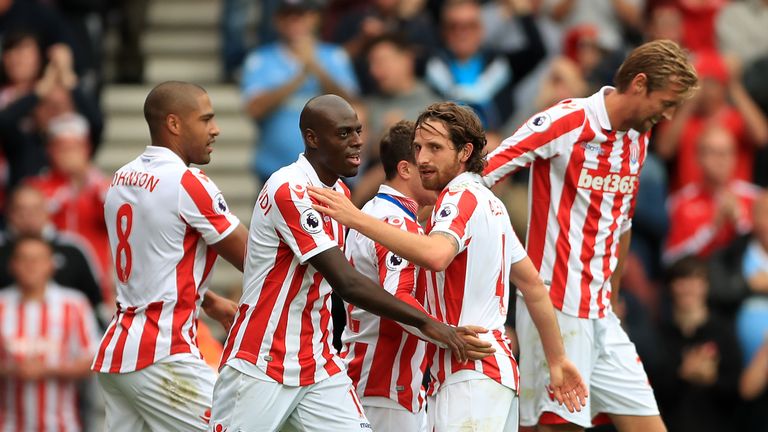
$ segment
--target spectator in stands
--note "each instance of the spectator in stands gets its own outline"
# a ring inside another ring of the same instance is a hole
[[[341,16],[335,28],[332,40],[336,43],[343,45],[348,54],[353,60],[363,94],[369,94],[375,91],[376,79],[369,74],[370,68],[365,54],[366,48],[373,40],[385,34],[400,34],[410,46],[414,59],[418,61],[419,69],[422,69],[424,62],[429,54],[437,48],[437,31],[430,15],[422,9],[422,2],[409,0],[372,0],[368,6],[360,9],[354,9]]]
[[[724,5],[716,18],[716,33],[719,51],[727,55],[735,55],[746,66],[759,59],[768,56],[768,39],[765,35],[766,28],[768,28],[768,0],[747,0],[743,1],[734,1]]]
[[[78,111],[88,118],[94,144],[98,144],[102,127],[102,119],[96,107],[79,89],[77,77],[72,66],[72,54],[67,46],[60,44],[50,47],[45,58],[34,34],[26,32],[14,32],[6,35],[2,42],[2,85],[0,89],[0,144],[10,167],[9,188],[13,187],[26,177],[39,173],[47,164],[43,137],[51,117],[65,112]]]
[[[674,168],[670,174],[671,189],[675,191],[690,183],[698,182],[701,178],[700,168],[696,163],[696,146],[702,132],[710,123],[716,123],[728,129],[735,138],[737,145],[737,155],[734,175],[738,178],[750,182],[754,181],[752,168],[755,148],[768,146],[768,122],[765,115],[753,101],[741,82],[741,73],[736,62],[729,64],[715,51],[696,54],[695,66],[700,78],[701,88],[693,98],[682,105],[673,119],[658,126],[655,142],[655,150],[663,160],[671,160]]]
[[[682,15],[679,9],[671,4],[664,4],[651,8],[646,27],[646,40],[652,40],[669,39],[681,45],[683,36]]]
[[[258,148],[251,166],[261,184],[276,170],[293,162],[304,147],[301,135],[296,127],[302,107],[310,98],[325,93],[333,93],[348,99],[357,94],[357,84],[350,60],[342,48],[318,41],[316,35],[320,14],[315,0],[280,0],[275,17],[279,40],[256,49],[245,60],[242,81],[242,90],[248,115],[255,120],[259,129]]]
[[[442,97],[471,106],[482,120],[485,128],[493,132],[499,130],[513,112],[513,100],[512,93],[516,84],[535,68],[545,56],[545,50],[540,33],[534,21],[530,0],[516,1],[516,15],[528,41],[523,48],[513,51],[499,52],[482,49],[483,30],[480,4],[474,0],[447,0],[442,7],[440,25],[444,48],[430,58],[427,63],[426,80]]]
[[[52,278],[60,285],[79,290],[86,296],[95,309],[102,308],[103,298],[100,286],[101,276],[98,264],[90,247],[84,239],[76,234],[58,231],[50,221],[45,198],[39,190],[31,186],[24,185],[17,187],[10,196],[8,210],[8,225],[5,231],[0,234],[0,287],[9,286],[13,280],[8,264],[17,239],[26,236],[36,236],[42,238],[50,244],[53,250],[55,271]]]
[[[543,0],[542,11],[560,24],[564,31],[584,24],[597,26],[604,38],[604,42],[609,50],[623,50],[627,44],[624,39],[624,34],[632,34],[636,43],[642,27],[642,13],[646,0]]]
[[[707,257],[715,251],[726,246],[738,236],[748,233],[752,227],[752,206],[760,189],[748,182],[733,178],[736,162],[736,142],[729,130],[714,123],[701,133],[698,145],[697,160],[702,176],[700,181],[690,184],[671,196],[668,202],[670,223],[670,230],[664,252],[664,262],[671,263],[687,255]]]
[[[20,237],[16,242],[10,263],[16,284],[0,292],[0,394],[4,395],[0,410],[3,429],[16,431],[51,430],[78,431],[82,429],[78,413],[77,383],[91,374],[89,368],[95,351],[98,338],[94,316],[86,298],[80,292],[60,286],[51,280],[54,269],[54,259],[50,245],[41,239],[34,237]]]
[[[652,376],[660,410],[669,430],[680,432],[720,432],[728,430],[742,430],[735,423],[736,417],[738,377],[741,371],[741,361],[732,323],[722,318],[707,307],[708,280],[706,263],[694,257],[687,257],[674,264],[667,272],[667,282],[672,308],[670,317],[661,325],[659,333],[661,339],[657,349],[663,356],[662,369]]]
[[[101,275],[112,275],[112,264],[107,231],[104,219],[104,196],[108,187],[108,180],[92,163],[89,158],[90,149],[88,125],[85,119],[77,114],[70,113],[51,119],[46,147],[51,167],[41,175],[29,179],[28,184],[42,191],[47,200],[48,208],[53,224],[61,231],[75,233],[83,237],[95,253]],[[103,277],[102,282],[104,298],[111,298],[111,278]]]
[[[695,53],[713,51],[717,50],[717,42],[715,28],[715,21],[718,14],[728,0],[674,0],[676,7],[680,10],[683,24],[683,46]]]

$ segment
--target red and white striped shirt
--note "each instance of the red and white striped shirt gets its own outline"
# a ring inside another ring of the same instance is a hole
[[[104,211],[116,273],[117,311],[104,336],[92,367],[96,371],[106,373],[124,373],[139,370],[159,361],[170,361],[184,354],[200,357],[196,337],[199,310],[217,254],[210,246],[229,235],[239,224],[238,218],[230,212],[219,189],[200,169],[187,167],[175,153],[165,147],[149,146],[141,156],[116,171],[107,194]]]
[[[618,260],[617,252],[620,236],[631,228],[640,171],[646,157],[650,131],[642,134],[634,130],[624,131],[612,130],[605,106],[605,94],[616,89],[604,87],[589,98],[566,100],[532,117],[488,156],[488,164],[484,172],[484,182],[490,186],[518,169],[530,166],[529,201],[529,224],[527,238],[527,253],[549,287],[553,306],[569,315],[584,318],[602,318],[610,304],[610,279]]]
[[[343,363],[332,348],[331,287],[321,274],[308,263],[309,259],[333,247],[343,248],[345,228],[330,217],[322,215],[311,207],[313,202],[307,191],[307,186],[328,187],[321,182],[310,163],[302,154],[296,162],[275,172],[265,184],[257,200],[251,221],[244,275],[243,293],[234,323],[229,332],[222,357],[222,365],[228,365],[247,375],[268,379],[290,386],[308,386],[345,370]],[[349,196],[349,191],[341,181],[337,181],[332,188]]]
[[[478,325],[486,328],[490,331],[480,337],[491,342],[496,351],[492,356],[462,364],[445,347],[437,349],[431,365],[431,375],[439,383],[459,381],[453,374],[462,370],[475,370],[507,387],[518,389],[518,369],[505,333],[504,325],[506,320],[509,296],[509,272],[511,265],[525,258],[525,251],[513,230],[505,206],[490,190],[483,185],[481,177],[475,173],[464,172],[452,180],[440,194],[427,226],[427,234],[439,232],[452,236],[459,246],[458,254],[443,272],[426,272],[428,310],[438,319],[450,325]]]
[[[357,394],[365,405],[366,397],[386,397],[413,413],[421,410],[424,399],[421,385],[426,367],[426,343],[418,338],[422,336],[418,330],[378,316],[348,303],[347,308],[347,324],[342,336],[343,349],[342,353],[349,375],[356,387]],[[418,267],[356,231],[352,229],[347,237],[346,256],[359,272],[365,275],[396,297],[423,311],[424,283],[417,284],[418,277],[425,274]],[[416,219],[417,204],[388,185],[382,185],[377,196],[367,203],[362,211],[407,231],[419,234],[423,232]]]
[[[95,317],[86,297],[77,291],[51,283],[47,286],[43,301],[24,301],[18,289],[14,287],[0,291],[0,364],[5,366],[27,362],[43,363],[51,367],[87,358],[95,353],[98,337]],[[44,379],[32,381],[23,381],[13,377],[0,378],[0,432],[37,431],[80,431],[81,427],[78,410],[76,380]]]

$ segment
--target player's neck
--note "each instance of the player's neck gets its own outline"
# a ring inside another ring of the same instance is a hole
[[[46,284],[39,286],[34,286],[18,287],[21,294],[22,301],[27,302],[38,302],[43,300],[45,296]]]
[[[151,144],[153,146],[166,148],[171,151],[179,157],[183,162],[187,166],[189,166],[189,162],[181,150],[181,145],[169,140],[166,142],[158,142],[153,140]]]
[[[628,96],[619,92],[618,90],[614,89],[605,92],[605,106],[609,121],[613,130],[624,131],[628,130],[631,127],[628,121],[631,117],[630,109],[632,108],[628,101]]]
[[[413,199],[414,194],[409,185],[408,182],[402,179],[396,177],[391,180],[386,180],[383,184],[390,187],[398,192],[404,196],[408,198]]]

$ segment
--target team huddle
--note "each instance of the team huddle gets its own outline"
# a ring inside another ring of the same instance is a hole
[[[248,231],[230,211],[222,193],[202,171],[188,165],[209,163],[218,131],[208,93],[196,85],[179,82],[161,83],[148,94],[143,111],[153,140],[143,154],[117,171],[106,197],[105,216],[115,263],[118,309],[105,334],[93,364],[106,401],[108,431],[464,431],[471,430],[518,431],[518,425],[535,426],[541,431],[578,430],[609,420],[621,431],[665,431],[654,396],[634,347],[611,310],[630,237],[636,192],[652,125],[670,116],[697,87],[697,77],[684,52],[673,42],[655,40],[632,51],[616,73],[615,87],[605,87],[588,98],[565,100],[531,118],[489,155],[481,122],[471,109],[448,101],[429,105],[416,120],[396,122],[380,141],[380,154],[386,178],[375,197],[360,210],[349,201],[350,192],[340,178],[355,176],[361,163],[361,124],[353,107],[341,97],[324,94],[305,103],[299,125],[306,148],[294,163],[277,171],[266,181],[256,201]],[[505,205],[488,189],[515,171],[530,167],[529,223],[525,248],[514,234]],[[228,331],[218,375],[203,362],[197,347],[197,320],[201,309]],[[217,255],[244,272],[242,296],[238,305],[207,290],[207,282]],[[344,299],[347,318],[339,354],[332,345],[331,292]],[[515,295],[520,364],[515,357],[504,327],[511,295]],[[418,219],[419,208],[433,207],[424,224]],[[430,386],[421,387],[426,372]]]

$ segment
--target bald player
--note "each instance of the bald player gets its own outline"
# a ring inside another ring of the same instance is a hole
[[[452,351],[459,361],[484,357],[493,351],[490,344],[475,338],[474,328],[450,327],[397,299],[351,266],[343,254],[345,227],[314,210],[307,186],[325,187],[349,195],[349,191],[339,178],[354,176],[360,164],[362,126],[356,113],[347,101],[335,95],[323,95],[310,100],[301,111],[300,123],[305,149],[296,162],[277,171],[266,182],[257,200],[251,221],[244,276],[244,288],[235,322],[229,333],[222,358],[221,372],[215,387],[211,426],[213,431],[265,431],[288,430],[313,431],[367,431],[370,427],[344,365],[331,345],[332,328],[330,295],[332,289],[349,303],[373,313],[415,327],[428,339]],[[369,373],[387,373],[385,369]]]
[[[105,199],[105,216],[116,276],[117,311],[106,331],[93,364],[106,401],[106,431],[203,431],[207,429],[215,374],[203,361],[197,346],[197,321],[200,308],[228,329],[234,317],[237,305],[206,290],[213,264],[219,254],[242,272],[247,231],[230,211],[219,188],[198,168],[189,168],[190,164],[204,165],[210,162],[214,142],[219,133],[208,93],[198,85],[181,82],[165,82],[154,88],[145,99],[144,111],[152,142],[139,157],[125,165],[115,173]]]

